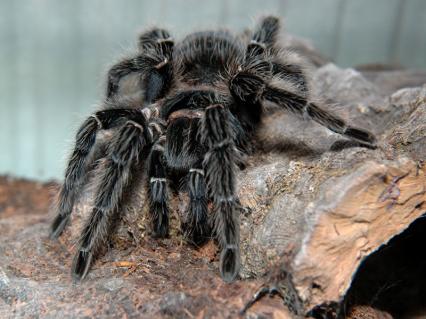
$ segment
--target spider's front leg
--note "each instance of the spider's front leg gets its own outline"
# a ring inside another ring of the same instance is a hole
[[[113,140],[104,164],[102,176],[100,177],[98,187],[96,191],[94,205],[90,217],[84,227],[79,243],[78,251],[74,259],[72,267],[72,274],[73,278],[79,280],[84,278],[87,274],[92,263],[93,258],[102,246],[107,241],[123,197],[124,190],[128,185],[131,179],[131,171],[134,165],[137,164],[144,148],[152,144],[152,136],[146,125],[144,116],[139,112],[140,116],[126,122],[119,131]]]
[[[76,139],[75,146],[70,159],[66,170],[64,182],[61,188],[59,195],[57,209],[58,212],[51,226],[51,231],[50,238],[58,238],[68,223],[74,204],[85,181],[89,168],[91,160],[91,156],[96,139],[96,135],[99,130],[111,128],[119,124],[120,120],[124,118],[132,118],[141,112],[130,109],[108,109],[97,112],[88,118],[81,126],[76,135]]]
[[[238,274],[240,266],[239,237],[240,231],[239,227],[238,202],[236,191],[236,178],[235,173],[236,169],[237,155],[235,144],[235,136],[231,123],[231,115],[228,109],[224,105],[219,104],[206,107],[204,116],[201,120],[200,131],[201,144],[207,148],[207,152],[204,158],[203,165],[208,188],[208,192],[213,203],[215,214],[215,231],[222,249],[220,259],[220,273],[225,282],[230,282],[234,280]]]

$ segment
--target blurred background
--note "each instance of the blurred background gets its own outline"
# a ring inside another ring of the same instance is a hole
[[[267,13],[283,16],[285,29],[289,33],[310,39],[320,52],[341,66],[354,66],[364,64],[400,65],[409,68],[426,69],[426,0],[220,0],[212,1],[190,0],[128,0],[124,1],[108,0],[0,0],[0,173],[42,180],[62,178],[68,152],[72,145],[75,131],[81,122],[101,99],[103,94],[104,77],[109,66],[125,53],[131,53],[138,33],[141,29],[155,25],[168,27],[177,38],[192,30],[225,27],[241,31],[247,27],[252,27],[257,16]]]

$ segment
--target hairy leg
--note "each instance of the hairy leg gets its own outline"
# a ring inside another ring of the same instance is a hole
[[[265,59],[263,67],[269,75],[290,82],[299,87],[301,92],[306,93],[308,92],[308,86],[305,66],[307,63],[303,58],[294,52],[274,49],[280,28],[280,21],[277,17],[271,16],[267,16],[261,20],[254,33],[250,42],[247,47],[246,52],[245,64],[248,66],[256,60],[257,67],[256,73],[259,73],[259,65],[262,65],[262,59]]]
[[[139,39],[139,50],[142,52],[149,51],[155,49],[159,46],[166,52],[170,52],[173,48],[174,43],[172,38],[170,34],[167,30],[159,28],[154,28],[140,34]]]
[[[321,108],[317,105],[309,101],[306,92],[301,92],[299,87],[293,86],[283,82],[278,82],[273,85],[269,84],[264,80],[260,71],[256,73],[254,69],[247,71],[244,70],[233,77],[230,83],[230,89],[234,97],[238,100],[243,102],[254,103],[253,101],[266,100],[276,104],[287,110],[299,115],[308,117],[320,124],[337,133],[348,137],[367,147],[376,148],[376,140],[373,134],[365,130],[353,127],[349,125],[342,119]]]
[[[127,59],[120,62],[115,65],[109,70],[107,78],[107,89],[106,94],[107,98],[112,98],[118,92],[119,88],[120,80],[125,76],[132,73],[141,73],[142,86],[145,93],[144,102],[149,104],[153,102],[164,94],[169,87],[172,77],[172,68],[170,63],[170,59],[166,57],[163,54],[159,53],[156,55],[141,55],[131,59]]]
[[[144,99],[144,103],[151,103],[166,93],[169,87],[172,79],[172,67],[171,62],[174,43],[168,32],[162,29],[155,28],[151,30],[143,33],[139,36],[139,44],[140,54],[134,58],[126,59],[116,64],[108,71],[107,82],[106,98],[112,98],[118,92],[120,81],[123,77],[131,73],[139,73],[141,76],[141,83],[145,94]]]
[[[138,161],[143,149],[150,142],[148,134],[144,130],[142,123],[138,123],[134,121],[128,121],[121,129],[113,142],[106,160],[103,174],[99,180],[98,188],[95,195],[94,207],[88,220],[85,225],[80,238],[78,251],[74,259],[72,267],[72,274],[73,278],[78,280],[82,279],[87,275],[95,255],[99,250],[108,240],[108,233],[117,217],[117,211],[122,200],[124,190],[128,185],[131,179],[131,169]]]
[[[233,281],[237,277],[240,265],[239,242],[239,226],[238,203],[235,184],[236,180],[235,173],[236,169],[237,155],[234,142],[234,132],[231,126],[230,118],[231,114],[223,105],[212,105],[205,109],[205,114],[201,121],[200,132],[201,144],[206,146],[207,150],[203,163],[208,189],[209,195],[213,203],[215,214],[215,232],[218,238],[222,250],[220,258],[220,272],[223,279],[227,282]]]
[[[373,134],[365,130],[353,127],[349,125],[342,119],[324,110],[314,103],[308,101],[306,97],[283,89],[267,86],[262,96],[267,100],[273,102],[287,110],[303,116],[307,116],[318,123],[326,127],[332,131],[350,138],[365,146],[374,148],[376,145],[376,140]]]
[[[99,130],[108,129],[117,125],[124,118],[130,119],[136,116],[140,116],[140,112],[132,109],[109,109],[97,112],[85,121],[77,132],[75,146],[67,166],[64,182],[60,190],[57,207],[58,212],[51,226],[51,231],[50,238],[58,238],[66,226],[69,220],[74,204],[85,181],[85,177],[89,169],[91,156],[96,139],[96,135]]]
[[[276,41],[277,36],[280,28],[280,22],[278,18],[273,16],[267,16],[262,19],[256,28],[254,32],[251,40],[247,48],[247,55],[251,56],[255,56],[264,53],[266,49],[272,48]]]
[[[187,187],[189,195],[189,203],[186,216],[182,226],[184,234],[188,241],[196,245],[200,245],[210,238],[211,231],[210,224],[208,217],[207,196],[207,192],[205,180],[205,173],[202,167],[202,163],[198,163],[191,167],[187,176]]]
[[[160,138],[158,142],[153,147],[150,154],[148,164],[148,190],[152,228],[153,234],[156,237],[164,237],[168,236],[169,224],[168,191],[164,155],[164,139]]]

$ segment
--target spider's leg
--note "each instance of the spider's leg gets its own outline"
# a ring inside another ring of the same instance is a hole
[[[286,53],[283,57],[279,57],[271,62],[272,68],[272,75],[280,80],[289,81],[296,86],[299,90],[301,94],[308,94],[309,89],[307,77],[304,66],[307,63],[300,57],[294,53]]]
[[[130,58],[132,59],[127,59],[120,62],[116,64],[108,71],[107,77],[107,81],[106,98],[110,98],[116,94],[119,88],[119,83],[122,78],[127,75],[134,72],[140,71],[142,68],[138,67],[137,58]]]
[[[211,232],[210,225],[208,218],[208,212],[206,190],[205,173],[202,167],[202,163],[198,163],[191,167],[187,176],[187,186],[189,194],[189,202],[187,214],[184,222],[182,226],[185,236],[189,241],[195,245],[199,245],[205,242],[209,237]]]
[[[140,34],[139,39],[139,48],[142,53],[146,50],[151,50],[160,44],[164,47],[164,50],[171,50],[174,44],[173,39],[168,31],[164,29],[158,28],[154,28]]]
[[[144,89],[145,95],[144,99],[147,104],[151,103],[161,95],[163,94],[172,78],[172,67],[169,59],[162,54],[158,54],[154,55],[141,55],[131,59],[124,60],[116,64],[109,70],[107,78],[108,78],[107,89],[106,94],[107,98],[111,98],[118,92],[120,80],[125,76],[131,73],[140,73],[143,77],[142,85]]]
[[[50,238],[58,238],[66,226],[68,222],[76,199],[82,186],[85,182],[85,178],[89,169],[92,150],[95,143],[97,132],[102,129],[107,129],[116,125],[119,119],[132,117],[136,114],[140,113],[134,110],[124,109],[107,109],[96,113],[88,118],[81,126],[76,135],[75,147],[69,160],[65,175],[65,178],[59,194],[57,209],[58,213],[51,226],[51,231]]]
[[[156,237],[164,237],[168,236],[169,222],[168,193],[164,155],[164,136],[159,138],[158,142],[152,147],[148,162],[148,189],[152,227],[153,235]]]
[[[281,27],[279,18],[272,16],[267,16],[261,20],[254,32],[252,38],[248,44],[246,49],[245,60],[245,65],[243,69],[250,69],[254,68],[255,73],[263,72],[270,76],[272,76],[290,81],[299,86],[301,91],[308,92],[307,80],[304,67],[307,63],[297,54],[288,50],[279,50],[274,47],[277,41],[277,37]]]
[[[247,48],[247,55],[252,56],[263,54],[267,48],[271,48],[275,44],[280,27],[280,19],[274,16],[266,16],[261,20],[259,24],[256,28],[254,32],[251,40]]]
[[[98,188],[95,195],[94,207],[88,220],[85,225],[80,238],[78,251],[74,258],[72,268],[72,277],[77,280],[83,279],[87,275],[93,260],[94,256],[108,239],[108,232],[112,229],[113,223],[116,219],[117,211],[122,200],[124,190],[129,184],[131,177],[131,170],[133,165],[137,163],[142,152],[145,146],[149,144],[151,137],[148,131],[143,129],[143,120],[137,122],[133,121],[127,121],[125,125],[121,128],[112,144],[105,162],[104,172],[99,181]]]
[[[246,314],[247,310],[250,308],[258,301],[268,294],[272,293],[271,292],[270,288],[265,286],[262,286],[262,287],[258,289],[252,297],[244,306],[240,311],[240,315],[242,316]]]
[[[306,115],[318,123],[337,133],[348,137],[367,147],[376,147],[376,140],[373,134],[364,130],[350,126],[342,119],[322,109],[317,105],[311,102],[309,102],[305,96],[284,89],[266,85],[262,96],[263,98],[299,115],[306,116]]]
[[[100,127],[96,117],[89,117],[81,126],[76,136],[76,144],[70,159],[66,170],[64,182],[59,193],[58,206],[58,213],[51,226],[51,232],[50,237],[55,238],[59,237],[68,222],[70,216],[78,193],[87,171],[87,161],[90,153],[95,142],[97,132]]]
[[[246,53],[246,64],[249,64],[255,61],[260,64],[263,59],[267,58],[268,61],[263,61],[263,63],[270,63],[270,71],[272,76],[290,81],[299,87],[301,91],[306,93],[308,90],[307,79],[304,67],[307,63],[303,58],[294,52],[282,50],[282,51],[276,50],[272,57],[270,55],[271,48],[275,45],[280,28],[280,22],[279,18],[272,16],[267,16],[261,20],[254,33],[251,40],[247,46]],[[266,64],[265,68],[269,68]]]
[[[227,282],[233,281],[238,274],[240,265],[239,242],[239,226],[238,201],[235,188],[235,184],[236,178],[235,174],[237,158],[237,154],[234,141],[235,138],[230,119],[231,114],[224,106],[219,104],[210,106],[205,109],[205,113],[201,120],[200,132],[201,144],[205,146],[207,151],[203,161],[203,165],[208,188],[209,195],[212,200],[215,212],[215,231],[222,249],[220,260],[220,270],[222,278]]]
[[[186,151],[185,160],[189,162],[189,171],[185,179],[185,184],[189,197],[189,203],[187,208],[187,212],[182,223],[182,230],[186,239],[192,244],[197,246],[201,245],[211,237],[211,224],[208,215],[208,204],[206,180],[202,162],[205,151],[199,142],[198,137],[200,125],[200,119],[204,112],[197,112],[193,113],[189,111],[187,117],[195,116],[190,120],[188,130],[186,134],[186,140],[183,146]]]
[[[111,98],[118,92],[120,80],[125,76],[131,73],[137,73],[141,74],[142,82],[142,86],[145,94],[144,99],[147,104],[151,103],[164,94],[169,87],[172,77],[172,67],[171,62],[174,42],[170,37],[166,38],[159,37],[158,30],[154,29],[152,34],[148,33],[144,33],[141,37],[140,41],[140,45],[143,49],[141,54],[133,58],[123,60],[112,67],[109,71],[107,77],[107,89],[106,94],[107,98]]]

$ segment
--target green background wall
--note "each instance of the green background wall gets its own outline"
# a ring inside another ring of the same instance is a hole
[[[344,66],[378,62],[385,63],[400,63],[405,66],[415,68],[426,68],[426,0],[222,0],[212,1],[190,0],[125,1],[109,0],[0,0],[0,173],[40,179],[61,178],[68,152],[72,143],[75,129],[102,96],[105,72],[110,64],[115,61],[125,52],[131,52],[138,31],[147,26],[158,25],[169,27],[177,37],[197,28],[229,27],[238,30],[252,25],[255,17],[264,13],[272,13],[284,17],[286,29],[292,33],[312,39],[313,43],[325,54]]]

